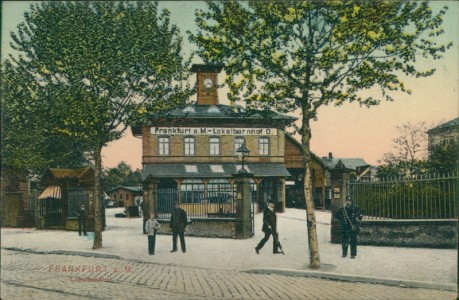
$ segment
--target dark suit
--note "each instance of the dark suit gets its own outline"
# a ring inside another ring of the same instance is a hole
[[[184,232],[187,225],[187,215],[185,211],[183,209],[179,208],[175,208],[172,212],[170,222],[170,227],[172,231],[173,244],[173,248],[172,251],[177,251],[177,237],[180,236],[181,251],[186,252],[186,247],[184,235]]]
[[[80,208],[79,212],[77,213],[78,217],[79,225],[79,235],[81,236],[83,230],[84,235],[87,235],[86,217],[86,210]]]
[[[342,241],[342,255],[343,257],[347,256],[349,244],[351,249],[351,257],[355,257],[357,254],[357,238],[360,231],[360,221],[362,220],[364,213],[361,209],[354,205],[349,206],[340,208],[335,214],[335,218],[339,220],[341,225]]]
[[[277,217],[274,211],[269,208],[266,208],[263,213],[263,223],[262,230],[265,234],[265,235],[262,240],[258,243],[257,248],[256,246],[257,251],[260,250],[269,239],[272,234],[273,236],[273,253],[277,253],[278,251],[277,246],[278,248],[277,231]]]

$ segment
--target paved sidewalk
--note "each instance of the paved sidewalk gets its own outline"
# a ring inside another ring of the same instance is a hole
[[[330,243],[330,211],[316,211],[317,227],[320,257],[322,266],[319,270],[308,269],[309,261],[305,210],[287,209],[285,213],[278,214],[278,230],[285,255],[273,255],[270,240],[257,256],[254,248],[263,235],[261,231],[262,214],[255,215],[255,237],[245,240],[219,239],[214,238],[186,237],[187,253],[171,253],[171,235],[159,235],[157,239],[155,255],[150,257],[147,252],[147,239],[142,232],[142,220],[138,218],[132,219],[114,218],[114,214],[121,209],[107,209],[107,228],[103,235],[103,248],[96,251],[92,250],[93,236],[80,237],[77,232],[6,228],[1,229],[1,248],[35,252],[40,251],[44,252],[106,257],[118,257],[138,262],[153,262],[161,264],[206,268],[211,269],[244,271],[248,272],[313,277],[414,287],[430,288],[455,291],[457,287],[457,249],[434,249],[364,246],[358,246],[358,255],[356,259],[341,258],[341,245]]]

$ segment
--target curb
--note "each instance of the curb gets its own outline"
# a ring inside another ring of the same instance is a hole
[[[404,280],[388,278],[362,276],[358,276],[349,274],[344,274],[329,272],[303,270],[289,269],[249,269],[239,271],[252,274],[275,275],[287,276],[308,277],[340,281],[368,283],[411,288],[420,288],[450,291],[456,292],[458,287],[454,284],[439,283],[416,281]],[[101,258],[118,259],[123,259],[121,256],[113,254],[89,251],[59,250],[42,250],[12,247],[1,247],[1,249],[13,251],[40,254],[47,254],[66,255]],[[141,263],[145,261],[137,261]]]
[[[46,250],[28,249],[13,247],[2,247],[1,249],[19,252],[22,252],[38,254],[46,254],[67,255],[78,256],[89,257],[102,258],[117,259],[121,259],[121,256],[113,254],[97,252],[88,251],[84,251],[78,250],[80,251],[68,250]]]
[[[438,283],[417,281],[403,280],[388,278],[357,276],[348,274],[344,274],[315,271],[288,269],[248,269],[241,272],[256,274],[278,275],[287,276],[310,277],[333,280],[378,284],[411,288],[420,288],[440,290],[451,291],[456,292],[458,287],[454,284]]]

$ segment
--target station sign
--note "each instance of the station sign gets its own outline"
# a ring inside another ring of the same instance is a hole
[[[277,135],[277,128],[240,128],[218,127],[151,127],[151,134],[156,135],[220,135],[236,135],[247,136],[245,135],[273,136]]]

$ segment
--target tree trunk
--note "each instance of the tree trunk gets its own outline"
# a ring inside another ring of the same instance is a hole
[[[101,198],[102,200],[101,194],[102,195],[100,178],[101,176],[101,155],[102,147],[98,147],[95,152],[95,176],[94,181],[95,185],[94,189],[95,193],[94,206],[94,220],[95,224],[94,233],[95,234],[94,238],[93,249],[97,249],[102,248],[102,203]]]
[[[318,241],[317,236],[316,223],[312,191],[312,184],[310,168],[311,155],[310,148],[311,131],[309,123],[309,118],[308,113],[306,108],[303,108],[302,142],[304,157],[305,172],[304,181],[304,192],[306,205],[307,223],[308,235],[308,239],[310,258],[310,267],[314,269],[320,268],[320,263]]]

